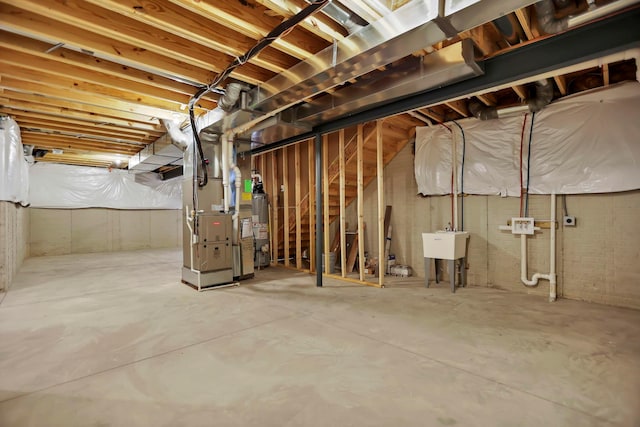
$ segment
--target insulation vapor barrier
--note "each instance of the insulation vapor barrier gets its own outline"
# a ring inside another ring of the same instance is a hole
[[[10,117],[2,117],[0,120],[0,201],[7,201],[17,203],[24,205],[28,205],[29,179],[28,165],[25,161],[21,139],[19,125]]]
[[[29,194],[32,207],[45,208],[85,208],[94,207],[120,209],[182,209],[181,185],[182,177],[162,181],[153,174],[145,174],[139,177],[124,170],[71,166],[58,164],[36,163],[29,169],[31,182]]]
[[[640,82],[629,82],[572,96],[550,105],[536,115],[531,130],[532,114],[527,115],[524,132],[522,163],[523,183],[527,185],[527,159],[530,154],[529,192],[533,194],[572,194],[616,192],[640,189],[640,123],[638,116],[640,109]],[[464,170],[464,194],[520,196],[520,146],[524,115],[500,119],[482,121],[475,119],[466,119],[459,122],[463,129],[466,143]],[[416,140],[415,176],[419,192],[425,195],[451,194],[452,146],[452,134],[445,126],[417,127]],[[460,189],[463,146],[460,130],[450,123],[451,131],[456,132],[458,169],[457,183]],[[531,134],[531,151],[528,152],[530,130]]]

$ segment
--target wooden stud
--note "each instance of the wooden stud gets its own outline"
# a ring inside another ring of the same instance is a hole
[[[385,210],[384,183],[384,152],[382,128],[382,120],[376,120],[376,137],[377,145],[376,149],[377,157],[377,173],[378,207],[378,256],[379,260],[378,265],[378,281],[381,288],[384,284],[384,280],[386,260],[384,259],[385,255],[385,242],[386,240],[384,224]],[[363,261],[361,261],[362,266]]]
[[[606,63],[602,65],[603,82],[604,86],[609,86],[610,82],[610,75],[609,68],[609,64]]]
[[[364,177],[363,171],[364,167],[364,151],[363,147],[364,143],[364,137],[363,132],[364,128],[364,124],[358,124],[357,129],[357,204],[358,226],[357,231],[359,236],[362,236],[358,240],[358,251],[360,263],[359,275],[360,281],[364,281],[364,268],[363,264],[364,260]]]
[[[340,189],[340,251],[341,258],[340,260],[341,266],[341,273],[342,277],[346,277],[346,258],[347,254],[346,235],[346,197],[345,193],[346,191],[345,187],[346,183],[345,172],[346,167],[345,160],[345,133],[343,128],[339,132],[339,151],[340,177],[339,181]]]
[[[284,266],[290,266],[290,228],[289,195],[290,197],[289,188],[290,180],[289,175],[288,146],[282,147],[283,159],[283,178],[284,190],[283,199],[284,203],[283,210],[283,224],[284,234],[283,238],[284,246]]]
[[[453,101],[447,102],[444,104],[448,106],[448,107],[455,111],[459,114],[464,117],[469,117],[470,115],[467,105],[465,100],[455,100],[457,101]]]
[[[314,139],[310,139],[308,142],[308,173],[309,185],[308,202],[309,206],[308,210],[309,214],[309,253],[310,271],[315,273],[315,203],[315,150]]]
[[[497,99],[494,94],[489,93],[485,93],[487,94],[476,95],[477,98],[487,106],[496,106],[497,104]]]
[[[301,212],[302,208],[301,203],[301,162],[300,143],[297,143],[294,148],[295,181],[295,198],[296,242],[296,269],[302,269],[302,221]]]
[[[323,143],[322,154],[323,158],[322,165],[323,169],[322,173],[323,181],[323,228],[324,252],[325,260],[324,258],[325,273],[329,273],[330,249],[330,222],[329,199],[329,183],[328,160],[329,142],[327,133],[323,137]]]
[[[279,217],[278,213],[279,209],[280,189],[278,181],[278,162],[277,155],[281,150],[271,151],[271,172],[270,170],[272,187],[271,189],[272,193],[271,197],[272,223],[271,231],[270,235],[271,241],[272,256],[271,263],[277,266],[279,255]]]

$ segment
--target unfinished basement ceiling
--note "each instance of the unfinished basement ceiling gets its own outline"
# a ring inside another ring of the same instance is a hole
[[[161,119],[186,122],[188,101],[199,89],[281,23],[308,5],[305,0],[51,0],[0,0],[0,114],[11,114],[21,126],[23,144],[32,146],[38,161],[105,167],[127,168],[129,158],[166,133]],[[294,28],[235,71],[219,87],[233,81],[249,84],[271,109],[294,104],[293,121],[297,113],[311,127],[348,113],[349,108],[367,108],[377,101],[364,104],[362,93],[399,81],[417,67],[428,68],[429,60],[468,39],[475,44],[473,60],[478,63],[554,37],[556,33],[571,31],[559,27],[566,17],[583,16],[589,7],[604,10],[595,20],[636,11],[639,2],[624,0],[588,2],[584,0],[509,1],[503,2],[485,0],[472,19],[456,9],[476,2],[448,1],[445,11],[454,12],[452,19],[424,31],[435,41],[416,46],[411,52],[400,52],[389,64],[372,53],[345,61],[342,67],[352,73],[347,80],[315,84],[315,91],[281,90],[292,77],[335,47],[336,57],[359,33],[382,22],[389,34],[411,32],[407,19],[394,19],[422,7],[437,15],[433,0],[336,0]],[[499,109],[516,105],[536,96],[536,79],[530,79],[414,109],[407,113],[415,123],[431,124],[471,116],[470,105]],[[553,99],[622,81],[636,79],[637,65],[634,56],[622,53],[586,65],[547,72],[553,83]],[[218,95],[210,94],[199,100],[194,113],[199,115],[216,108]],[[341,99],[345,107],[330,114],[325,110]],[[282,84],[276,98],[268,89],[278,82]],[[463,31],[456,30],[473,21],[483,21]],[[393,93],[407,95],[407,85]],[[177,166],[160,166],[156,171],[166,171]]]

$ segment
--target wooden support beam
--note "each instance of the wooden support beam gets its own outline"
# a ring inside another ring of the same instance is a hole
[[[531,40],[535,38],[532,27],[531,22],[531,18],[527,8],[522,8],[515,11],[516,16],[527,38],[527,40]]]
[[[323,203],[323,228],[324,250],[324,272],[329,274],[330,246],[330,222],[329,199],[329,184],[328,157],[329,145],[328,134],[323,135],[322,159]]]
[[[364,181],[364,176],[363,172],[364,162],[364,152],[363,148],[364,140],[364,125],[360,123],[357,127],[357,206],[358,226],[357,231],[359,236],[362,237],[358,239],[358,251],[360,262],[364,262]],[[364,269],[363,267],[359,269],[360,281],[364,281]]]
[[[561,75],[554,77],[554,80],[560,92],[563,96],[567,95],[567,86],[565,77]]]
[[[308,202],[309,206],[308,210],[309,214],[309,253],[310,271],[315,273],[315,260],[316,256],[315,251],[315,199],[314,194],[315,196],[315,154],[314,156],[315,148],[314,139],[310,139],[308,142],[308,173],[309,185]]]
[[[517,94],[521,101],[527,99],[528,97],[527,91],[525,87],[521,85],[514,85],[513,87],[512,85],[512,90]]]
[[[465,118],[470,116],[466,101],[464,100],[457,100],[455,101],[449,101],[444,104]]]
[[[107,115],[125,118],[142,122],[148,121],[152,123],[158,123],[158,119],[164,119],[171,120],[175,119],[175,112],[165,110],[159,108],[149,107],[131,102],[114,99],[108,99],[79,91],[72,91],[54,87],[40,83],[32,82],[19,78],[12,78],[3,75],[0,81],[0,88],[30,94],[48,99],[53,98],[56,102],[60,101],[68,105],[60,105],[64,108],[69,108],[68,103],[75,104],[74,110],[87,112],[100,111],[100,108]],[[107,114],[106,110],[117,111],[117,114]],[[187,119],[187,115],[181,112],[178,116]]]
[[[272,254],[271,263],[274,265],[278,264],[279,250],[279,217],[278,213],[279,207],[279,202],[280,186],[278,182],[278,167],[277,154],[282,150],[275,150],[270,153],[271,164],[270,162],[271,190],[272,227],[270,231],[270,243]]]
[[[265,36],[274,28],[281,23],[281,19],[269,15],[267,9],[260,5],[253,3],[241,6],[234,2],[224,1],[208,2],[197,0],[168,0],[173,3],[193,12],[201,15],[215,17],[215,21],[228,28],[241,33],[255,40],[259,40]],[[274,41],[272,46],[301,60],[308,58],[328,45],[325,40],[317,39],[301,28],[294,27],[288,34]]]
[[[286,146],[282,148],[283,166],[283,178],[284,190],[283,199],[284,203],[283,208],[283,228],[284,234],[283,238],[284,246],[284,265],[288,267],[290,264],[290,214],[289,210],[290,206],[289,193],[290,180],[289,173],[288,147]]]
[[[476,95],[477,98],[483,103],[487,106],[496,106],[497,104],[497,100],[496,96],[490,93],[485,93],[487,94]]]
[[[377,158],[377,177],[378,209],[378,256],[379,260],[378,265],[378,282],[381,288],[384,286],[385,267],[386,266],[385,253],[385,243],[386,239],[384,223],[385,211],[384,178],[384,153],[382,129],[382,120],[376,120],[376,126]],[[364,267],[362,259],[361,261],[361,267]]]
[[[301,212],[302,208],[301,203],[301,158],[300,147],[301,143],[296,143],[294,149],[295,180],[295,205],[296,213],[295,211],[296,229],[296,269],[302,269],[302,221]]]
[[[610,64],[606,63],[602,65],[603,83],[604,86],[609,86],[610,82],[610,78],[609,65]]]
[[[341,248],[340,253],[341,257],[340,261],[342,277],[346,277],[346,258],[347,254],[346,235],[346,203],[345,186],[346,182],[345,171],[346,167],[345,158],[345,133],[343,128],[339,132],[339,154],[340,176],[339,182],[340,186],[340,236]]]

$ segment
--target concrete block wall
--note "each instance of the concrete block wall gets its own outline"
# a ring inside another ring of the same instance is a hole
[[[142,249],[180,247],[182,243],[182,210],[120,210],[96,208],[82,209],[40,209],[32,208],[30,216],[30,256],[58,255],[80,253],[124,251]]]
[[[11,202],[0,201],[0,292],[7,290],[23,262],[29,255],[29,208],[24,208]]]
[[[559,227],[557,231],[556,262],[559,295],[568,298],[635,308],[640,308],[640,224],[637,217],[640,210],[640,190],[621,193],[586,195],[568,195],[566,199],[569,214],[577,217],[577,227]],[[465,196],[464,201],[464,228],[471,233],[468,262],[468,280],[471,285],[494,287],[548,297],[549,283],[543,279],[535,288],[525,287],[520,281],[520,238],[497,228],[513,217],[519,216],[520,202],[518,198],[502,198],[498,196]],[[393,206],[391,222],[392,228],[391,253],[395,254],[398,262],[411,265],[416,276],[424,277],[421,233],[444,229],[451,217],[451,201],[449,196],[422,197],[418,195],[413,170],[413,157],[410,147],[406,147],[385,169],[385,203]],[[529,279],[535,272],[547,273],[549,269],[549,229],[528,238]],[[365,191],[366,250],[373,256],[377,256],[377,185],[375,180]],[[545,195],[530,195],[529,215],[542,220],[550,218],[550,197]],[[557,218],[563,219],[562,196],[557,197]],[[347,217],[350,223],[356,219],[355,203],[349,207]]]

